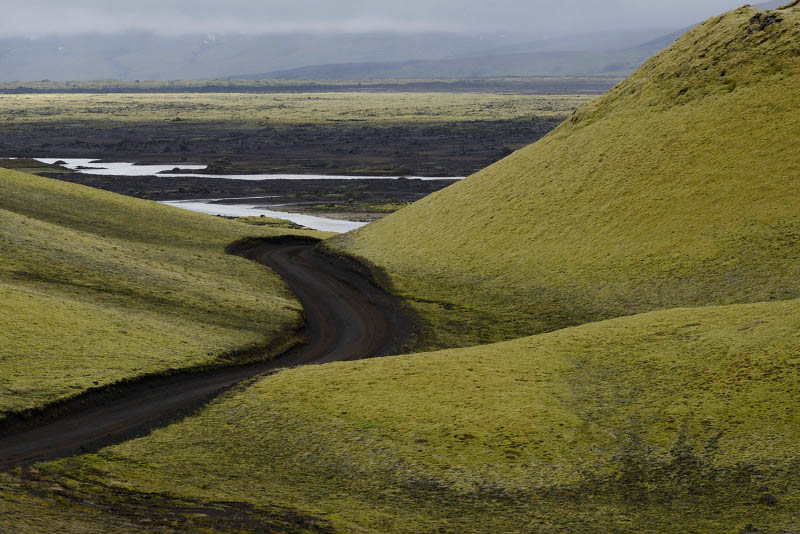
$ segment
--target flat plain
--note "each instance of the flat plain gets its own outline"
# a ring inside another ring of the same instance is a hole
[[[42,94],[0,94],[0,119],[5,124],[0,135],[0,156],[97,158],[144,163],[175,163],[188,161],[207,164],[228,157],[232,164],[226,171],[232,174],[263,173],[452,176],[466,176],[547,134],[562,120],[597,94],[535,94],[444,92],[398,92],[274,93],[184,93]]]
[[[66,121],[96,121],[102,123],[136,124],[146,122],[184,121],[195,122],[236,122],[254,127],[263,127],[273,122],[277,124],[369,121],[381,124],[412,122],[418,123],[478,120],[502,120],[548,118],[562,118],[592,99],[592,95],[550,95],[447,93],[296,93],[270,94],[224,93],[42,94],[0,94],[0,119],[9,123],[56,123]]]

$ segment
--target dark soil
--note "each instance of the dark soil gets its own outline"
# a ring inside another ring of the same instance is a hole
[[[167,177],[156,176],[142,177],[99,176],[75,173],[71,174],[52,174],[42,173],[42,175],[134,197],[152,200],[229,199],[220,202],[228,204],[245,203],[251,204],[261,202],[265,205],[319,203],[345,204],[350,203],[380,204],[413,202],[454,183],[454,180],[386,179],[340,180],[324,179],[300,180],[268,180],[254,181],[219,178]],[[262,197],[237,200],[243,197]]]
[[[254,174],[268,173],[370,175],[467,176],[544,136],[560,123],[560,118],[506,121],[479,121],[444,123],[413,123],[389,125],[337,123],[285,125],[255,127],[228,123],[160,123],[129,126],[83,123],[5,125],[0,131],[0,156],[25,157],[84,158],[166,164],[188,162],[208,165],[227,156],[237,173]]]

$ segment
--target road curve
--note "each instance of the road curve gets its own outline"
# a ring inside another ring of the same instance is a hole
[[[242,256],[261,262],[281,275],[303,305],[305,318],[304,335],[306,342],[272,361],[177,376],[148,378],[115,388],[108,394],[90,393],[70,403],[64,414],[55,418],[39,417],[37,426],[22,429],[0,428],[0,471],[6,471],[22,465],[96,451],[103,447],[147,434],[154,429],[168,425],[194,412],[228,388],[244,380],[285,367],[359,359],[399,353],[417,333],[414,319],[404,311],[397,300],[337,259],[324,255],[314,249],[314,242],[300,239],[287,238],[280,241],[264,242],[236,252]]]

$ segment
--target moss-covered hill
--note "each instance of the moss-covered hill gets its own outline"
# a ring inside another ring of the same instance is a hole
[[[764,13],[748,6],[701,23],[609,93],[586,106],[547,137],[475,175],[363,229],[333,240],[332,246],[361,257],[386,270],[396,288],[413,299],[433,324],[434,345],[462,345],[514,337],[607,318],[669,307],[766,301],[800,297],[800,149],[800,7]]]
[[[0,519],[31,519],[26,509],[49,497],[49,522],[66,525],[63,501],[105,512],[94,516],[102,525],[133,519],[129,532],[169,518],[169,502],[236,503],[238,509],[270,510],[279,506],[319,520],[344,533],[592,533],[736,533],[740,532],[793,533],[800,519],[800,300],[793,301],[668,310],[600,322],[493,345],[296,369],[275,375],[221,398],[198,415],[146,437],[87,456],[40,466],[40,471],[20,478],[0,476]],[[214,524],[211,518],[183,526],[192,532]],[[184,504],[183,517],[191,517],[191,504]]]
[[[263,346],[263,354],[291,341],[291,334],[300,320],[300,305],[276,275],[246,260],[224,254],[225,245],[249,235],[273,235],[277,230],[256,227],[0,168],[0,421],[4,412],[32,408],[126,378],[178,368],[223,363],[238,350]]]

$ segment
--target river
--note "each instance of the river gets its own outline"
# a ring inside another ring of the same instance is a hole
[[[289,175],[246,175],[242,176],[195,174],[159,174],[177,168],[189,170],[203,170],[205,165],[176,164],[172,165],[136,165],[128,162],[98,163],[94,159],[58,158],[34,158],[44,163],[52,164],[58,161],[65,161],[64,167],[85,174],[109,176],[134,176],[193,177],[256,180],[276,179],[293,180],[322,179],[349,179],[347,180],[374,178],[366,176]],[[166,201],[161,204],[211,215],[233,217],[260,216],[271,217],[290,221],[311,229],[329,232],[344,233],[364,226],[368,223],[277,211],[272,206],[263,204],[221,204],[216,202],[227,199],[209,199],[205,200]],[[422,178],[430,181],[434,178]],[[388,179],[399,177],[382,177]]]
[[[168,172],[174,169],[189,170],[203,170],[207,166],[190,164],[142,165],[126,162],[97,163],[97,159],[55,158],[34,158],[44,163],[52,164],[58,161],[66,162],[63,166],[79,173],[93,175],[120,176],[150,176],[157,175],[165,177],[186,177],[231,179],[256,181],[261,180],[308,180],[312,179],[343,180],[374,179],[397,179],[401,176],[364,176],[293,174],[260,174],[238,175],[219,175],[196,173],[186,173],[172,174]],[[403,178],[426,180],[453,180],[462,179],[459,177],[427,177],[405,176]]]

